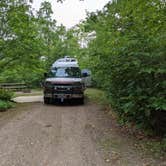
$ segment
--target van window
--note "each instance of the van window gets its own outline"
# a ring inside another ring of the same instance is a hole
[[[77,67],[60,67],[56,68],[53,68],[51,72],[51,75],[54,77],[62,78],[66,77],[71,78],[80,78],[81,76],[81,70]]]

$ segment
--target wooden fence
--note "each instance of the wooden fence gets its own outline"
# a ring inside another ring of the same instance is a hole
[[[0,89],[4,89],[14,91],[21,91],[26,93],[27,91],[27,93],[31,91],[30,90],[26,84],[24,83],[0,83]]]

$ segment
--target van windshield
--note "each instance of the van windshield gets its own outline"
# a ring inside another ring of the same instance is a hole
[[[51,74],[52,77],[65,78],[63,77],[72,78],[80,78],[81,76],[81,70],[77,67],[57,67],[59,68],[54,68],[52,69],[50,74]]]

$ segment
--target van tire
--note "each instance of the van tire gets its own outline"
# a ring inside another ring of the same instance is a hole
[[[82,105],[84,104],[84,97],[79,99],[79,104]]]
[[[50,104],[50,98],[44,97],[44,104]]]

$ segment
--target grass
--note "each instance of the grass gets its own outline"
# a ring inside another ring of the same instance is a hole
[[[88,88],[87,90],[86,88],[85,95],[86,97],[87,95],[87,98],[94,102],[104,105],[108,105],[109,103],[108,99],[104,91],[97,89],[92,88]]]

